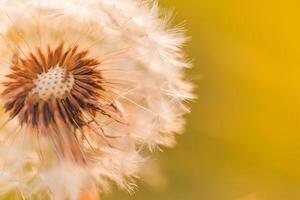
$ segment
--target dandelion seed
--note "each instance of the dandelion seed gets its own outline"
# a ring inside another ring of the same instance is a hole
[[[1,39],[0,49],[1,69],[6,75],[1,81],[1,94],[2,106],[0,118],[4,123],[1,129],[0,160],[0,195],[15,191],[20,191],[20,199],[29,198],[35,195],[59,199],[96,198],[96,193],[108,191],[112,182],[131,192],[135,186],[134,180],[138,177],[140,167],[145,160],[140,153],[143,148],[148,147],[151,151],[160,146],[172,146],[175,142],[175,133],[180,133],[184,124],[183,115],[189,111],[185,104],[186,100],[192,98],[192,85],[184,80],[183,68],[188,66],[181,48],[186,40],[181,28],[169,30],[168,19],[159,12],[157,3],[151,3],[140,0],[121,0],[117,1],[105,0],[74,0],[58,1],[42,0],[38,1],[32,0],[21,1],[14,0],[1,2],[0,19],[1,23],[0,30]]]

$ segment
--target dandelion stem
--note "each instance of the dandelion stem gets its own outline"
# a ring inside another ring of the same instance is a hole
[[[96,190],[84,190],[86,191],[82,191],[80,194],[79,200],[100,200],[100,198]]]

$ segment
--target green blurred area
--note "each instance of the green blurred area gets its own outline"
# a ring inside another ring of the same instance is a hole
[[[299,11],[300,5],[299,1],[257,0],[248,1],[240,0],[161,0],[160,3],[165,7],[174,7],[176,11],[176,21],[185,21],[192,40],[187,47],[190,57],[195,59],[193,69],[188,71],[190,79],[194,80],[197,87],[198,100],[192,104],[193,112],[188,117],[186,133],[178,138],[178,145],[172,149],[165,149],[164,153],[158,153],[157,157],[159,165],[157,172],[149,173],[139,184],[138,192],[131,196],[125,192],[115,191],[104,199],[109,200],[239,200],[300,200],[300,63],[299,50],[300,44]]]

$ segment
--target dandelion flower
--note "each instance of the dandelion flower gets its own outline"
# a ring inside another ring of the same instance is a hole
[[[181,132],[184,122],[183,115],[190,111],[184,102],[193,97],[191,84],[185,80],[183,69],[189,65],[181,48],[186,41],[182,27],[169,28],[170,18],[168,14],[163,15],[156,2],[137,0],[67,0],[63,1],[53,0],[1,0],[0,22],[1,95],[1,117],[2,124],[0,138],[1,142],[0,149],[0,196],[15,192],[19,198],[36,197],[42,199],[47,196],[53,199],[97,199],[97,193],[109,191],[111,183],[130,191],[135,187],[134,181],[138,176],[142,164],[147,161],[141,153],[145,149],[153,150],[160,146],[172,146],[175,142],[175,134]]]

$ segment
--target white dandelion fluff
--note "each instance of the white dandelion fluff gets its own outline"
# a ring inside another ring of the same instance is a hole
[[[135,185],[134,181],[138,176],[141,164],[146,161],[141,154],[142,149],[147,148],[153,150],[158,146],[174,146],[176,133],[180,133],[184,124],[183,116],[190,110],[184,102],[192,97],[192,85],[184,79],[184,67],[190,67],[181,48],[187,40],[181,27],[169,28],[170,17],[161,13],[156,2],[137,0],[38,0],[2,0],[0,14],[0,52],[2,80],[2,105],[0,118],[3,123],[0,136],[1,141],[0,150],[0,195],[17,191],[21,198],[42,195],[47,195],[53,199],[78,199],[81,195],[108,191],[112,183],[130,191]]]

